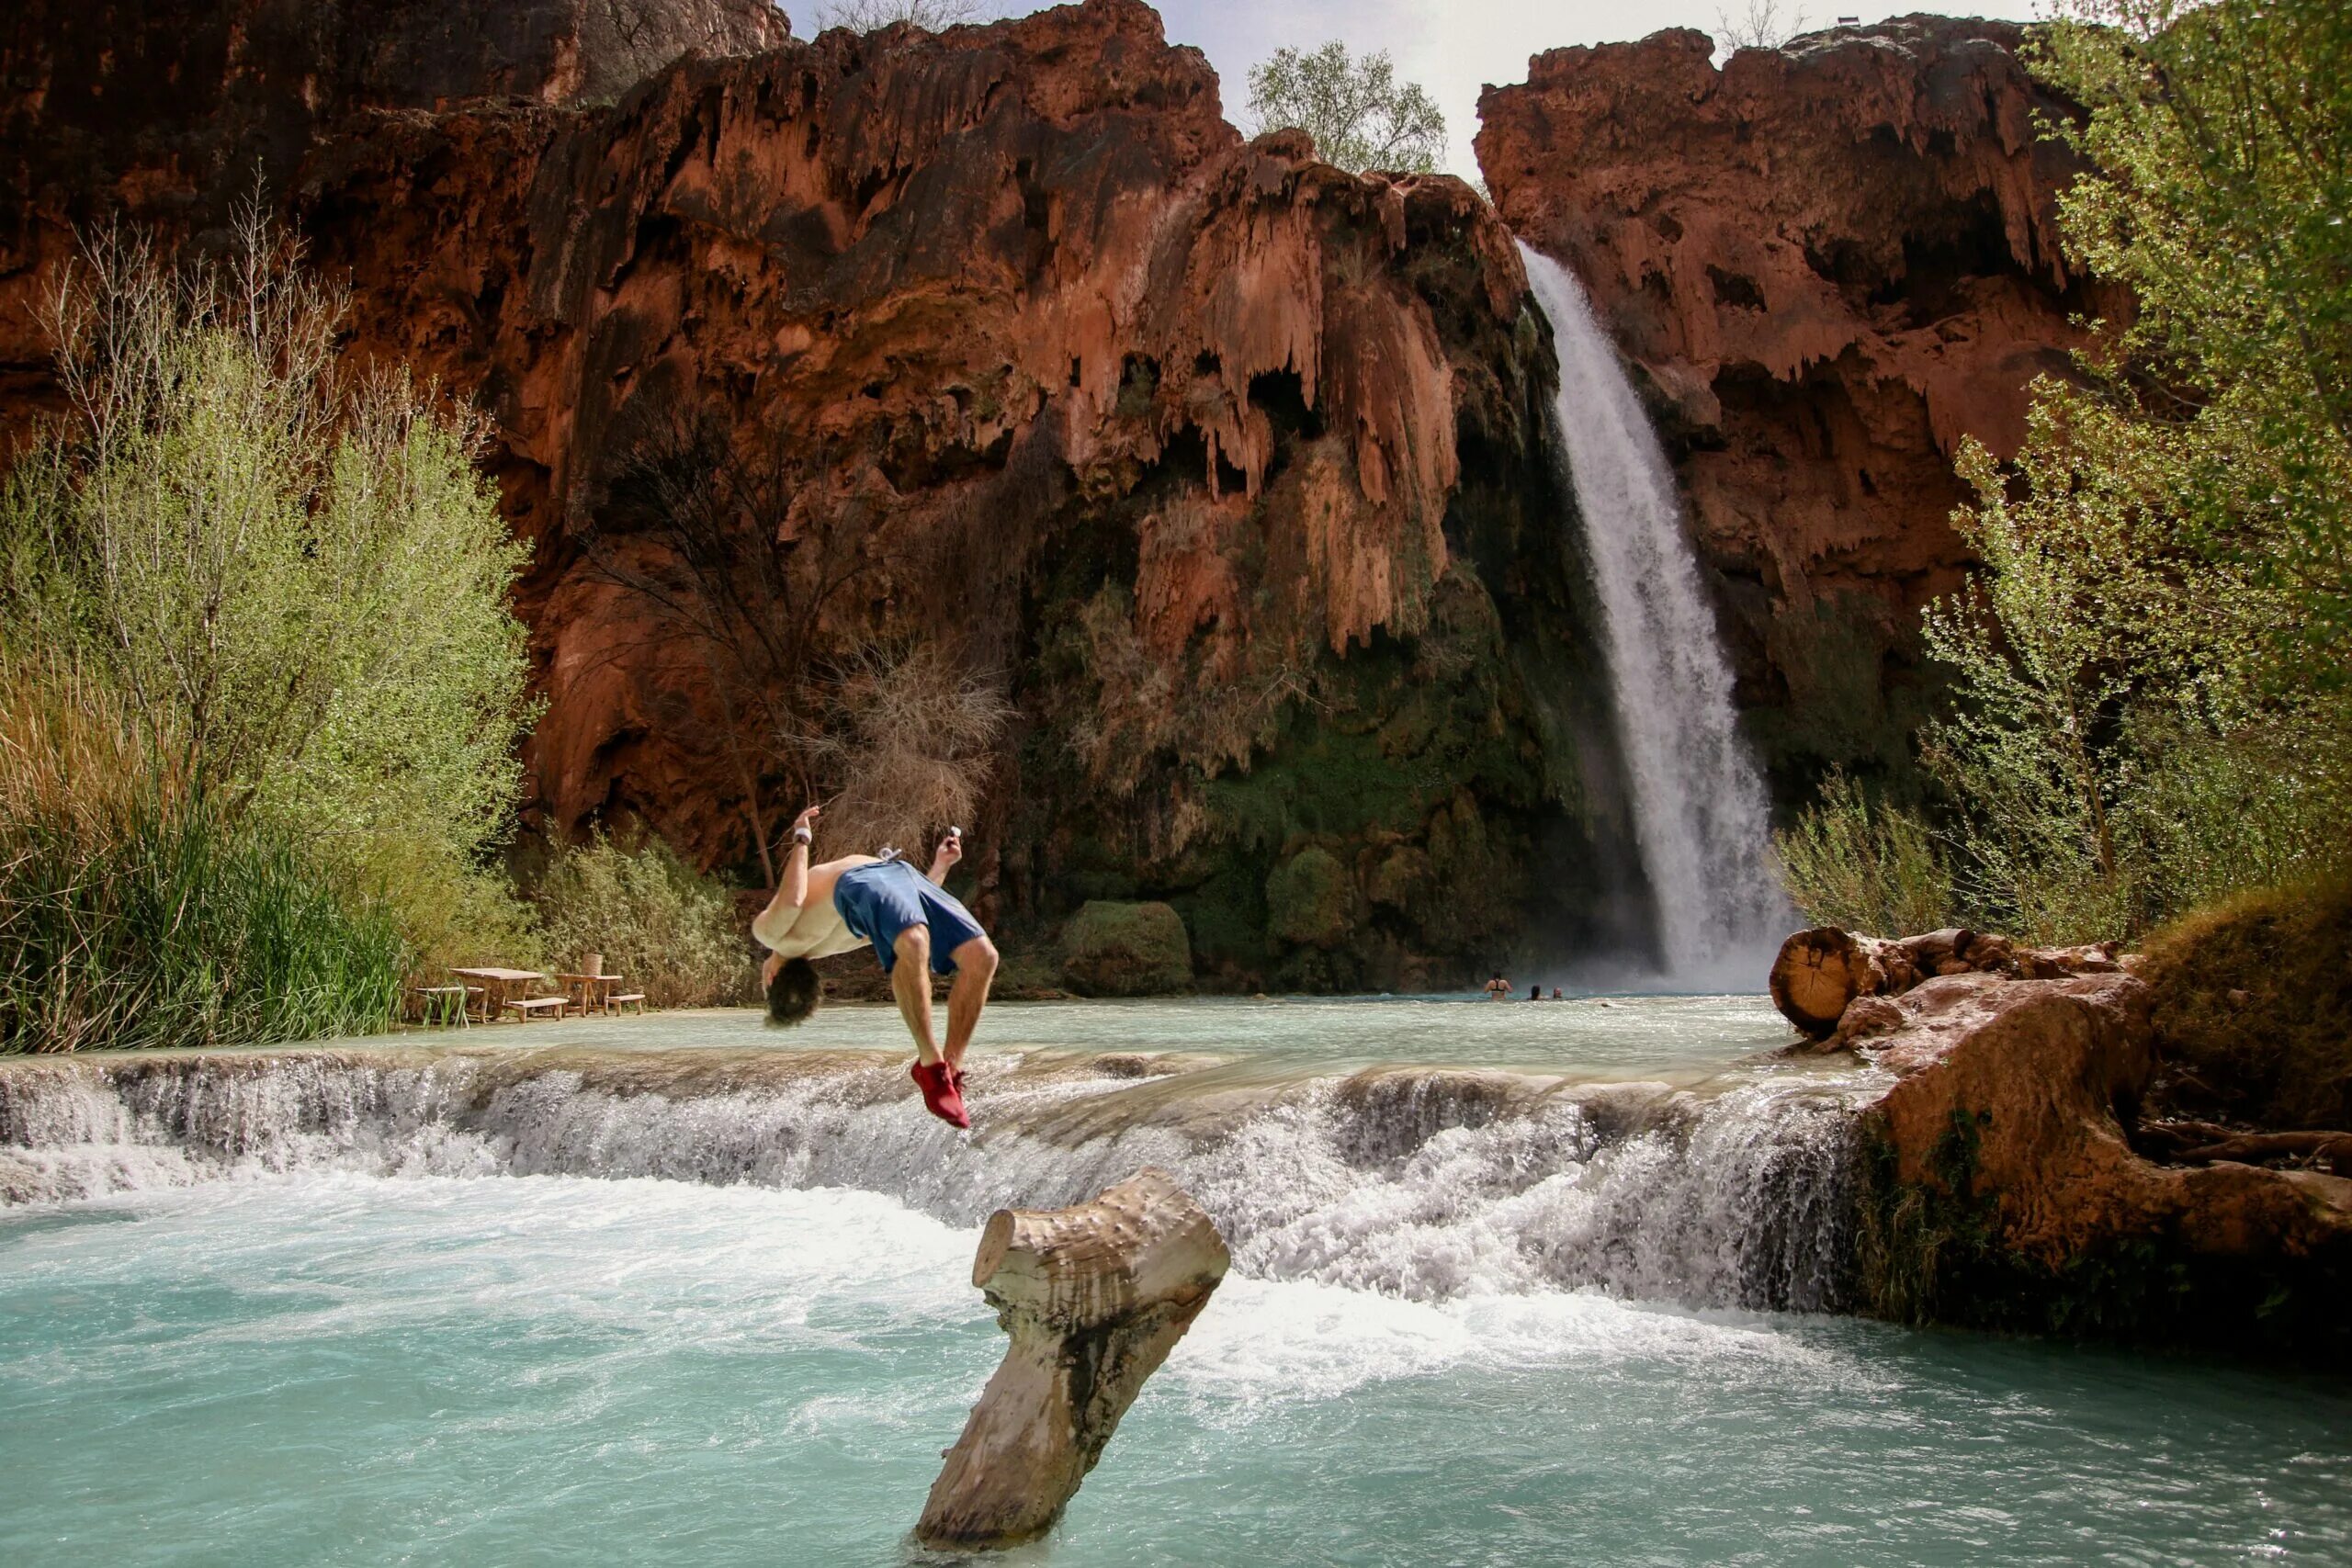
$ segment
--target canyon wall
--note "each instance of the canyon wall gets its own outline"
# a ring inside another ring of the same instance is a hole
[[[17,426],[43,396],[31,300],[84,226],[117,212],[203,247],[257,168],[324,270],[352,280],[354,353],[411,365],[487,411],[505,511],[536,552],[520,593],[548,708],[530,748],[535,817],[555,831],[642,819],[703,863],[747,871],[801,790],[790,768],[744,753],[744,694],[659,592],[695,547],[725,552],[725,581],[792,649],[760,671],[816,684],[847,660],[927,644],[1002,690],[1020,715],[972,833],[983,913],[1043,931],[1087,898],[1162,897],[1185,914],[1204,980],[1231,986],[1410,986],[1454,980],[1519,945],[1599,946],[1640,922],[1602,695],[1540,433],[1549,360],[1509,233],[1459,181],[1350,175],[1317,163],[1295,133],[1246,141],[1223,119],[1215,74],[1133,0],[1096,0],[987,28],[778,41],[706,5],[664,37],[695,49],[609,100],[585,30],[491,37],[327,15],[254,62],[258,19],[312,13],[225,0],[219,6],[119,6],[125,47],[98,57],[59,10],[20,15],[9,50],[0,342]],[[677,499],[715,496],[708,539],[680,536]],[[220,48],[166,45],[193,14]],[[706,12],[737,30],[690,38]]]
[[[1929,693],[1915,655],[1920,606],[1958,583],[1968,555],[1948,519],[1963,496],[1950,460],[1964,434],[2013,454],[2036,374],[2064,374],[2081,335],[2069,315],[2115,310],[2068,267],[2056,238],[2055,196],[2076,172],[2073,155],[2037,129],[2075,112],[2030,80],[2017,54],[2023,28],[2001,22],[1916,16],[1733,53],[1718,69],[1706,34],[1668,30],[1634,44],[1555,50],[1533,57],[1526,84],[1487,90],[1477,151],[1498,210],[1515,231],[1577,273],[1640,379],[1676,458],[1737,672],[1746,722],[1784,804],[1830,763],[1900,779]]]
[[[2032,123],[2067,111],[2025,79],[2012,26],[1913,18],[1710,61],[1701,34],[1538,55],[1525,85],[1489,90],[1479,146],[1496,208],[1451,178],[1345,175],[1290,132],[1247,141],[1224,118],[1216,75],[1135,0],[1096,0],[988,27],[797,39],[760,0],[543,0],[492,9],[416,0],[361,10],[274,0],[164,0],[78,9],[34,0],[0,30],[0,439],[17,441],[54,400],[34,307],[84,231],[119,216],[198,252],[223,247],[236,202],[258,188],[353,295],[353,354],[409,366],[485,411],[505,513],[535,551],[519,595],[548,710],[530,745],[530,823],[559,834],[639,822],[744,882],[821,769],[770,743],[779,726],[838,724],[843,678],[928,646],[936,680],[993,687],[1017,713],[971,829],[975,898],[1032,950],[1086,900],[1163,899],[1183,913],[1205,984],[1405,987],[1463,980],[1500,963],[1643,944],[1649,928],[1571,507],[1543,452],[1555,367],[1511,241],[1514,231],[1578,272],[1659,417],[1689,496],[1749,726],[1784,804],[1830,762],[1899,775],[1928,694],[1913,646],[1919,604],[1959,581],[1950,455],[1964,433],[2013,447],[2032,374],[2064,368],[2072,311],[2098,304],[2057,253],[2051,204],[2070,166]],[[718,592],[731,637],[701,637],[695,598]]]

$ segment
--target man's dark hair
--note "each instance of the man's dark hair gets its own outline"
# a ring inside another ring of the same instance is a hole
[[[815,1012],[821,997],[821,982],[812,962],[804,956],[785,960],[766,987],[767,1022],[770,1027],[786,1027],[798,1024]]]

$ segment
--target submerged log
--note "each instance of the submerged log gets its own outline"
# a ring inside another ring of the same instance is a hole
[[[972,1273],[1012,1340],[930,1492],[916,1534],[923,1545],[938,1548],[1005,1548],[1035,1539],[1048,1529],[1095,1463],[1125,1410],[1201,1310],[1227,1270],[1230,1256],[1208,1216],[1165,1172],[1150,1167],[1084,1204],[1052,1212],[1000,1210],[986,1224]]]

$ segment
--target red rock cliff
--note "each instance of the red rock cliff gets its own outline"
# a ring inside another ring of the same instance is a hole
[[[10,80],[43,82],[15,98],[0,342],[27,402],[41,377],[24,304],[80,222],[114,209],[201,241],[225,207],[241,149],[271,127],[266,170],[322,265],[353,279],[355,349],[433,373],[490,410],[508,513],[537,548],[522,596],[549,702],[530,757],[547,821],[641,817],[705,862],[742,863],[796,781],[743,778],[722,743],[729,721],[705,658],[583,547],[652,552],[619,500],[651,433],[690,423],[784,503],[747,509],[729,543],[749,576],[833,560],[805,631],[821,654],[933,637],[1001,680],[1022,706],[1025,737],[1000,768],[976,869],[1012,915],[1050,919],[1085,897],[1166,896],[1185,911],[1204,963],[1241,983],[1390,983],[1485,958],[1525,916],[1537,835],[1555,840],[1546,893],[1566,918],[1606,877],[1613,770],[1591,705],[1533,423],[1540,371],[1510,236],[1459,181],[1348,176],[1280,134],[1246,145],[1222,117],[1214,73],[1134,0],[1102,0],[933,37],[906,29],[684,58],[602,105],[550,51],[397,28],[274,45],[267,72],[243,74],[254,0],[195,11],[222,43],[141,71],[205,80],[140,134],[117,134],[82,98],[130,90],[52,11],[19,25]],[[125,26],[145,50],[179,13],[164,6]]]
[[[1906,669],[1922,603],[1956,583],[1965,555],[1947,519],[1962,496],[1950,463],[1961,437],[1973,434],[2006,456],[2021,440],[2029,382],[2064,368],[2078,336],[2067,317],[2089,304],[2056,243],[2054,197],[2075,171],[2070,153],[2038,136],[2036,119],[2072,112],[2030,80],[2017,55],[2022,30],[2013,24],[1916,16],[1733,54],[1719,71],[1705,34],[1670,30],[1634,44],[1558,50],[1533,57],[1526,85],[1487,89],[1476,150],[1499,210],[1514,231],[1579,274],[1621,348],[1644,375],[1677,459],[1736,655],[1741,696],[1784,796],[1829,761],[1902,768],[1920,695]]]

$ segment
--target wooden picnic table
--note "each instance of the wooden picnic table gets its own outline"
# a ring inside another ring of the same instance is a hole
[[[482,1016],[484,1021],[496,1021],[508,998],[508,988],[548,978],[542,972],[485,966],[480,967],[451,968],[451,975],[483,982],[484,992]]]
[[[568,992],[577,992],[579,1010],[583,1016],[592,1010],[608,1013],[612,1011],[610,999],[614,987],[624,977],[616,972],[594,974],[559,974],[554,977],[566,987]]]

